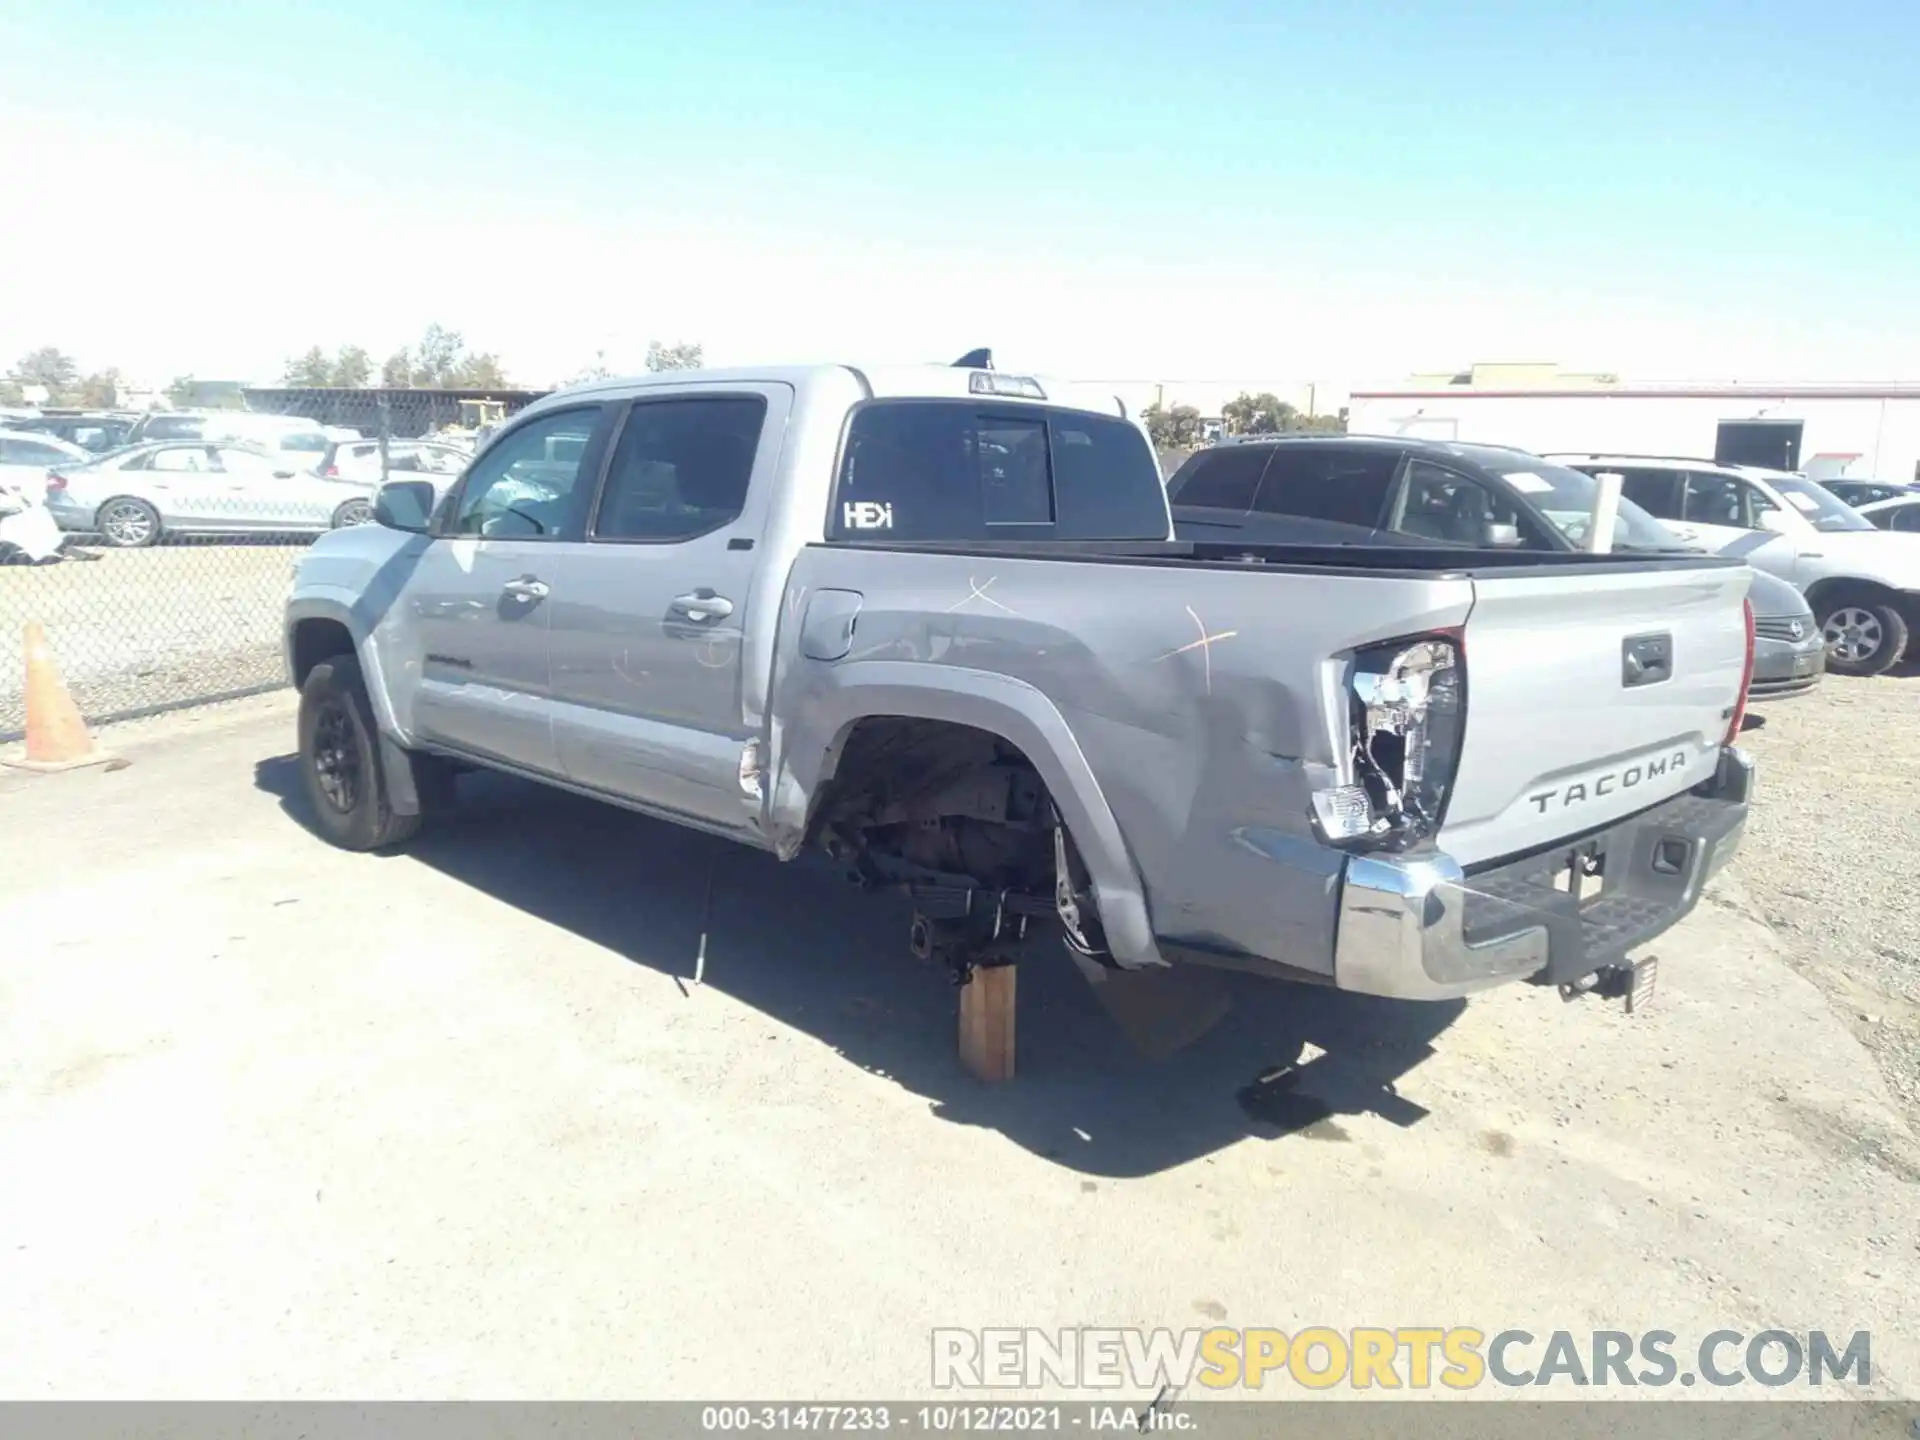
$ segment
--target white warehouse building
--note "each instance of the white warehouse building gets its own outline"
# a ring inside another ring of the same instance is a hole
[[[1348,418],[1349,433],[1421,436],[1510,445],[1537,453],[1571,451],[1684,456],[1802,471],[1815,478],[1843,475],[1894,482],[1920,482],[1920,384],[1621,384],[1615,376],[1565,376],[1551,366],[1479,366],[1459,376],[1419,376],[1400,387],[1351,393]]]

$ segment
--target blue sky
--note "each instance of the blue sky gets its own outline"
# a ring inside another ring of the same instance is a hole
[[[1488,359],[1547,359],[1655,378],[1920,377],[1919,9],[1909,1],[1631,0],[1569,10],[1538,4],[971,3],[703,4],[37,4],[0,0],[0,157],[0,358],[46,342],[142,373],[264,374],[310,343],[390,350],[436,319],[501,354],[517,377],[549,384],[604,352],[615,368],[637,364],[649,338],[702,340],[711,359],[934,358],[987,342],[1009,363],[1093,377],[1265,376],[1357,383]]]

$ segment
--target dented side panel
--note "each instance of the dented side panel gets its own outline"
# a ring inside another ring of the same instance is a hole
[[[793,854],[844,731],[861,715],[904,713],[990,727],[998,714],[1056,791],[1088,863],[1117,960],[1153,964],[1158,941],[1272,957],[1312,973],[1331,974],[1340,857],[1311,836],[1308,793],[1347,771],[1340,651],[1466,620],[1473,591],[1468,580],[1247,571],[810,547],[800,552],[789,580],[792,616],[775,648],[767,823],[777,850]],[[804,597],[824,589],[860,595],[850,646],[839,659],[815,660],[805,654]]]

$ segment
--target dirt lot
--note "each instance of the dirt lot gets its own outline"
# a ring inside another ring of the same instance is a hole
[[[459,816],[402,858],[346,856],[312,840],[296,818],[285,693],[117,729],[126,769],[0,780],[0,1292],[16,1322],[0,1352],[0,1396],[903,1396],[928,1394],[931,1326],[1474,1324],[1486,1330],[1872,1330],[1875,1390],[1919,1394],[1920,1188],[1913,1134],[1860,1036],[1877,1036],[1913,969],[1901,877],[1870,860],[1912,839],[1913,815],[1847,774],[1843,755],[1875,755],[1912,691],[1888,680],[1778,707],[1755,740],[1768,767],[1754,841],[1706,907],[1661,941],[1661,998],[1641,1016],[1515,987],[1463,1005],[1409,1006],[1254,982],[1206,1043],[1159,1065],[1130,1054],[1065,962],[1023,971],[1021,1079],[997,1090],[968,1080],[953,1057],[953,991],[908,958],[898,907],[824,886],[819,872],[731,852],[719,873],[707,987],[688,991],[708,842],[603,807],[497,780],[467,782]],[[1244,1108],[1255,1076],[1311,1057],[1287,1110]]]
[[[38,566],[0,565],[0,735],[17,734],[23,725],[21,628],[29,619],[42,621],[76,700],[89,716],[103,717],[185,699],[209,697],[280,682],[285,673],[279,646],[282,602],[299,545],[188,541],[135,550],[85,547],[99,559]]]
[[[1920,856],[1920,675],[1857,681],[1829,677],[1813,697],[1762,707],[1768,724],[1745,738],[1762,767],[1761,797],[1736,871],[1750,899],[1746,912],[1774,929],[1788,963],[1817,984],[1861,1044],[1873,1053],[1916,1130],[1920,1130],[1920,904],[1914,896],[1914,863]]]

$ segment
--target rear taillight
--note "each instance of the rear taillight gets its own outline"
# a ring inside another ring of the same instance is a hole
[[[47,492],[52,493],[66,490],[69,483],[67,477],[53,472],[48,472],[45,487]]]
[[[328,464],[323,471],[323,478],[338,478],[339,473],[337,465]]]
[[[1435,835],[1441,826],[1460,759],[1466,707],[1465,635],[1456,628],[1356,650],[1346,678],[1351,777],[1312,795],[1312,813],[1317,833],[1328,843],[1349,848],[1402,848]]]
[[[1723,743],[1733,745],[1741,732],[1747,708],[1755,663],[1756,632],[1753,602],[1749,598],[1743,601],[1745,650],[1739,693]]]

